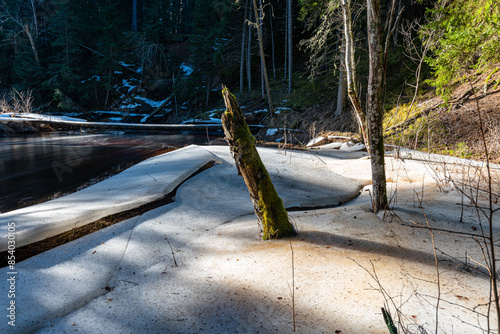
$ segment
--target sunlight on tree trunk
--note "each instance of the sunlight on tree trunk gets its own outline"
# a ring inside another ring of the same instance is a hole
[[[367,99],[367,121],[368,127],[372,174],[373,196],[373,210],[375,213],[381,210],[385,210],[387,205],[386,185],[384,151],[384,143],[382,129],[382,125],[383,111],[381,107],[383,68],[383,55],[381,39],[380,10],[380,0],[367,0],[367,22],[369,53],[369,73]]]
[[[345,59],[345,66],[347,77],[347,88],[349,97],[354,109],[354,114],[365,145],[368,151],[370,152],[370,150],[366,128],[366,120],[364,112],[363,112],[356,87],[356,81],[354,47],[354,42],[352,28],[352,23],[351,0],[341,0],[342,13],[344,26]]]
[[[347,82],[345,76],[345,67],[344,63],[345,55],[345,42],[341,41],[340,44],[341,53],[341,57],[339,69],[339,75],[337,99],[337,103],[336,107],[335,116],[341,116],[343,112],[345,106]]]
[[[297,235],[296,232],[289,220],[287,212],[280,197],[278,195],[267,171],[258,154],[255,144],[255,139],[251,133],[247,124],[234,96],[229,91],[225,86],[222,92],[227,111],[222,116],[222,123],[227,141],[229,145],[238,170],[238,174],[243,177],[249,191],[254,208],[255,213],[262,227],[262,236],[263,240]]]

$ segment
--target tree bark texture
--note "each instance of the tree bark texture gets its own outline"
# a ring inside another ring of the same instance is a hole
[[[242,37],[241,53],[240,66],[240,95],[243,91],[244,85],[244,76],[245,58],[246,42],[247,20],[247,16],[248,0],[246,0],[245,3],[244,18],[243,22]]]
[[[254,208],[255,213],[262,227],[262,236],[263,240],[291,236],[296,235],[296,232],[289,220],[287,212],[280,197],[278,196],[270,177],[265,167],[260,158],[255,145],[255,139],[252,135],[234,96],[229,91],[225,86],[222,92],[227,111],[222,116],[222,123],[226,139],[229,145],[238,170],[238,174],[243,177],[249,191]]]
[[[272,117],[274,113],[271,96],[268,76],[266,67],[264,50],[262,33],[260,28],[261,22],[259,14],[256,0],[253,0],[254,8],[254,15],[256,19],[256,25],[258,36],[259,45],[261,61],[263,70],[264,78],[266,89],[267,98],[269,107],[269,112]],[[261,11],[262,13],[262,6]]]
[[[288,93],[292,93],[293,65],[292,67],[293,61],[293,49],[292,28],[292,0],[287,0],[287,16],[288,36],[287,34],[288,42],[288,74],[289,78],[288,83]]]
[[[347,76],[347,85],[348,95],[353,107],[355,117],[362,135],[363,141],[368,151],[370,151],[368,139],[368,135],[366,129],[366,118],[361,105],[356,87],[356,80],[354,42],[352,28],[352,23],[351,0],[341,0],[342,13],[344,24],[344,38],[343,42],[345,43],[345,68]]]
[[[382,121],[383,111],[381,107],[381,102],[383,78],[383,57],[381,28],[380,17],[380,4],[381,0],[367,0],[367,24],[369,51],[369,73],[367,97],[367,119],[371,160],[373,192],[373,209],[375,213],[381,210],[385,210],[387,205],[386,184],[384,152],[384,146],[382,126]]]
[[[269,15],[270,19],[271,40],[272,46],[272,61],[273,75],[276,80],[276,73],[275,54],[275,45],[274,36],[273,23],[272,19],[273,15],[272,9],[270,6],[270,11]]]
[[[345,106],[346,94],[347,83],[345,75],[345,65],[344,61],[345,55],[345,42],[342,41],[340,46],[341,50],[341,57],[339,69],[339,79],[336,110],[335,112],[335,116],[341,116],[343,112]]]
[[[137,18],[137,0],[133,0],[132,11],[132,31],[138,31]]]
[[[247,63],[246,67],[247,73],[248,91],[251,91],[251,77],[252,73],[251,68],[251,56],[252,36],[252,24],[248,24],[247,48],[247,55],[246,53]],[[252,11],[250,8],[248,16],[248,21],[251,22],[252,20]]]

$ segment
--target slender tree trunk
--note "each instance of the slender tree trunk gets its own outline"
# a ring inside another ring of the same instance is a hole
[[[36,12],[36,5],[34,0],[31,0],[31,6],[33,17],[33,25],[35,32],[35,39],[38,35],[38,22]]]
[[[244,87],[245,57],[246,42],[247,20],[247,16],[248,0],[246,0],[245,3],[244,18],[243,22],[242,37],[241,53],[240,66],[240,95],[242,92]]]
[[[398,36],[399,29],[395,29],[394,34],[394,46],[397,46]],[[398,4],[396,12],[399,14],[400,12],[401,14],[401,0],[398,0]]]
[[[354,44],[352,28],[351,0],[341,0],[341,4],[343,16],[344,26],[345,59],[345,66],[347,77],[347,85],[348,95],[353,106],[355,118],[363,138],[364,143],[368,151],[370,150],[368,139],[368,135],[366,131],[366,119],[360,103],[359,96],[356,87],[357,80],[356,82],[354,48]]]
[[[251,68],[251,55],[252,29],[252,25],[248,23],[248,35],[247,56],[247,72],[248,90],[251,91],[251,73],[252,75]],[[249,13],[249,22],[253,21],[252,20],[252,10],[250,10]]]
[[[288,40],[288,79],[289,77],[288,84],[288,93],[292,93],[292,85],[293,73],[292,69],[293,59],[293,47],[292,36],[293,38],[292,29],[292,0],[287,0],[287,8],[288,8],[287,12],[288,16],[287,15],[288,36],[287,34]]]
[[[272,51],[272,63],[273,73],[274,79],[276,79],[276,75],[275,56],[275,44],[274,37],[273,22],[272,18],[273,14],[272,7],[270,7],[270,27],[271,33]]]
[[[210,92],[211,78],[211,73],[209,70],[208,77],[207,85],[206,98],[206,107],[208,107],[209,103]]]
[[[254,8],[254,14],[257,21],[256,25],[257,29],[259,45],[261,61],[263,69],[267,96],[269,108],[269,112],[271,116],[274,116],[274,111],[271,98],[269,83],[266,67],[264,51],[263,44],[263,40],[261,31],[260,26],[260,20],[258,15],[258,11],[257,4],[256,0],[253,0]]]
[[[261,56],[261,65],[260,69],[261,77],[261,95],[263,99],[265,97],[265,93],[264,89],[265,85],[264,74],[264,66],[263,59]],[[260,0],[259,5],[259,20],[258,18],[257,23],[260,27],[261,35],[262,37],[263,23],[263,19],[262,4],[262,0]]]
[[[137,19],[137,0],[133,0],[132,11],[132,31],[136,31],[138,30]]]
[[[288,2],[286,5],[286,15],[285,22],[286,20],[285,31],[285,45],[284,64],[284,79],[285,81],[287,77],[287,73],[288,65],[287,67],[288,51],[288,36],[289,30],[288,19],[287,19],[289,14],[288,13],[289,8],[288,7]]]
[[[27,35],[32,49],[34,58],[35,58],[37,65],[39,66],[41,65],[40,62],[38,53],[36,45],[32,35],[29,29],[28,25],[24,25],[24,28],[25,32]]]
[[[345,73],[345,61],[344,63],[345,55],[345,43],[340,40],[341,57],[339,69],[339,78],[337,99],[337,103],[336,107],[335,116],[340,116],[342,115],[346,100],[347,84]]]
[[[371,156],[373,194],[373,210],[375,213],[381,210],[385,210],[387,205],[386,184],[385,170],[383,133],[382,128],[382,120],[383,112],[381,105],[383,70],[383,59],[382,40],[380,18],[380,4],[381,0],[367,0],[367,23],[369,54],[369,73],[367,99],[367,116],[369,135],[369,141]]]
[[[287,212],[280,197],[278,195],[267,171],[259,156],[255,146],[255,139],[252,135],[234,96],[229,91],[225,86],[222,92],[227,111],[222,116],[222,123],[227,141],[229,145],[238,170],[238,174],[243,177],[249,191],[254,208],[255,213],[262,227],[262,236],[263,240],[291,236],[296,235],[296,232],[289,220]]]

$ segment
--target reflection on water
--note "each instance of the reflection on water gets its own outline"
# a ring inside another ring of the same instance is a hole
[[[207,135],[179,134],[155,134],[151,135],[131,133],[113,134],[94,134],[70,135],[59,133],[46,133],[32,136],[0,137],[0,212],[10,211],[22,205],[31,204],[42,198],[61,192],[71,191],[92,178],[111,170],[119,166],[123,166],[131,162],[137,162],[153,156],[159,150],[169,147],[181,147],[187,144],[207,144]]]

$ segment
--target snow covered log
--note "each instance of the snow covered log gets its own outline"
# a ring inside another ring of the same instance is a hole
[[[227,111],[222,116],[222,123],[226,139],[229,145],[238,170],[238,174],[243,177],[249,191],[255,212],[262,227],[262,236],[263,240],[291,236],[296,235],[296,232],[289,220],[287,212],[283,204],[282,200],[278,195],[266,169],[260,158],[255,145],[255,139],[252,135],[234,96],[229,91],[225,86],[222,92]]]

